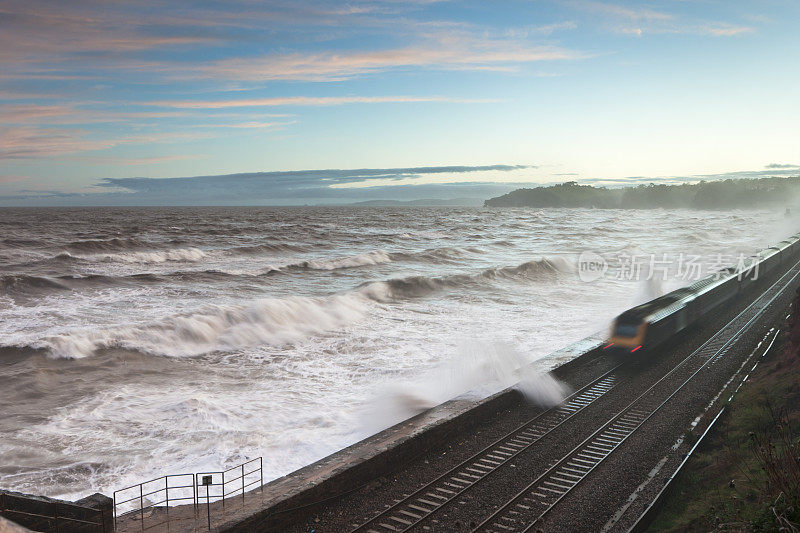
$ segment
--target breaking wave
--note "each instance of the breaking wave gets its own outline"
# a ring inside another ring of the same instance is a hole
[[[472,253],[473,254],[481,253],[481,250],[475,247],[465,248],[446,247],[442,248],[433,248],[419,252],[395,252],[389,253],[382,250],[372,251],[354,256],[329,259],[309,260],[289,265],[287,268],[322,270],[333,270],[345,268],[352,268],[387,263],[397,261],[405,261],[438,264],[447,263],[452,264]]]
[[[569,272],[574,269],[569,262],[561,258],[544,258],[544,259],[529,261],[513,267],[499,267],[487,269],[477,274],[457,274],[438,277],[414,276],[367,283],[362,286],[362,290],[372,298],[381,301],[402,298],[418,298],[441,290],[455,288],[487,288],[487,281],[499,280],[522,281],[534,281],[550,279],[562,272]]]
[[[176,262],[196,262],[200,261],[206,257],[206,253],[198,248],[188,248],[184,249],[177,249],[147,252],[146,251],[134,252],[128,252],[74,256],[75,258],[88,261],[111,262],[134,263],[153,263]]]
[[[365,296],[356,292],[322,298],[295,297],[259,300],[243,305],[209,305],[192,314],[168,316],[154,323],[139,326],[93,329],[52,336],[27,345],[31,348],[47,350],[53,358],[81,358],[89,356],[101,349],[120,348],[156,355],[176,357],[195,356],[218,351],[229,351],[262,345],[283,346],[338,328],[363,317],[370,304]]]
[[[393,260],[388,253],[380,250],[349,257],[345,257],[323,260],[310,260],[290,265],[286,268],[301,268],[317,270],[333,270],[345,268],[351,268],[390,262]]]
[[[481,249],[477,247],[460,248],[456,247],[444,247],[440,248],[433,248],[414,253],[398,252],[390,254],[393,260],[410,261],[438,264],[445,263],[455,263],[469,255],[482,253]]]

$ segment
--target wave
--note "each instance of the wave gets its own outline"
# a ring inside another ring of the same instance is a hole
[[[18,274],[0,276],[0,287],[5,294],[22,294],[35,293],[50,290],[70,290],[68,286],[56,279],[48,277]]]
[[[281,272],[275,267],[269,267],[259,274],[251,274],[213,269],[205,270],[189,270],[160,273],[141,273],[119,276],[98,274],[78,275],[40,276],[15,274],[0,276],[0,294],[20,295],[39,295],[44,292],[55,290],[73,290],[85,288],[137,286],[143,284],[155,284],[175,281],[189,283],[213,282],[240,278],[257,279],[263,276],[270,276]]]
[[[393,260],[418,262],[439,264],[440,263],[453,263],[457,262],[470,254],[479,254],[483,251],[476,247],[461,248],[455,247],[443,247],[441,248],[432,248],[418,252],[396,252],[389,255]]]
[[[123,252],[119,253],[99,254],[72,256],[74,258],[87,261],[106,262],[139,263],[189,262],[198,262],[205,258],[207,253],[197,248],[186,248],[184,249],[177,249],[157,251]],[[58,255],[63,257],[63,253]]]
[[[144,284],[155,284],[176,281],[189,283],[212,282],[244,277],[256,279],[258,276],[211,269],[195,271],[177,271],[160,274],[152,273],[140,273],[123,276],[118,276],[97,274],[81,275],[44,276],[24,275],[8,275],[0,276],[0,295],[5,294],[16,296],[39,296],[46,292],[73,290],[88,288],[138,286]],[[265,271],[263,275],[271,275],[279,271],[273,269]]]
[[[360,267],[398,261],[417,262],[437,264],[447,263],[452,264],[457,262],[470,254],[478,254],[484,252],[476,247],[461,248],[453,247],[444,247],[442,248],[433,248],[418,252],[395,252],[389,253],[382,250],[373,251],[353,256],[322,260],[309,260],[289,265],[285,268],[324,270],[331,270]]]
[[[353,268],[362,266],[373,265],[390,262],[392,261],[392,257],[384,251],[379,250],[353,256],[322,260],[310,260],[290,265],[286,268],[297,268],[319,270],[333,270],[345,268]]]
[[[63,251],[53,256],[11,265],[16,268],[47,267],[58,267],[82,262],[97,263],[128,263],[155,264],[169,262],[198,262],[207,257],[207,253],[197,248],[186,248],[169,250],[109,253],[98,253],[86,255],[80,254],[74,254],[68,251]]]
[[[109,239],[99,239],[75,241],[66,245],[67,249],[72,251],[88,253],[113,251],[120,250],[126,250],[145,246],[145,243],[137,239],[129,238],[124,239],[120,238],[113,238]]]
[[[230,248],[225,251],[228,253],[237,253],[250,255],[254,255],[266,252],[293,252],[305,251],[304,247],[297,245],[285,243],[274,243],[270,244],[262,244]]]
[[[436,277],[415,276],[368,283],[351,292],[324,297],[290,297],[282,299],[263,299],[240,305],[209,305],[195,313],[169,316],[148,325],[92,329],[48,337],[32,343],[10,347],[42,349],[57,358],[80,358],[89,356],[101,349],[118,348],[165,356],[196,356],[218,351],[229,351],[265,345],[284,346],[346,325],[365,316],[372,304],[389,300],[421,297],[439,290],[451,288],[486,288],[488,281],[499,279],[528,280],[543,280],[569,268],[565,260],[544,258],[515,266],[488,269],[476,274],[459,274]],[[124,277],[95,275],[91,276],[51,278],[31,276],[3,276],[3,286],[26,283],[29,288],[68,289],[78,284],[116,284],[122,282],[159,282],[165,275],[138,274]],[[189,276],[224,276],[233,275],[217,271],[201,271],[168,274]]]
[[[90,356],[101,349],[118,348],[132,350],[155,355],[175,357],[196,356],[219,351],[229,351],[265,345],[286,346],[343,326],[363,317],[370,306],[369,299],[359,291],[321,298],[293,297],[282,299],[264,299],[241,305],[209,305],[195,313],[169,316],[148,325],[94,329],[53,336],[17,347],[47,350],[51,357],[72,359]]]
[[[18,238],[6,238],[1,241],[4,245],[14,247],[21,247],[38,246],[42,244],[38,241],[30,239]]]
[[[379,301],[386,301],[394,299],[419,298],[444,289],[473,288],[479,289],[487,288],[487,283],[496,280],[525,281],[537,281],[551,278],[560,273],[574,271],[574,267],[567,261],[562,258],[542,258],[544,259],[529,261],[513,267],[498,267],[487,269],[477,274],[456,274],[438,277],[416,276],[365,283],[361,288],[369,297]]]

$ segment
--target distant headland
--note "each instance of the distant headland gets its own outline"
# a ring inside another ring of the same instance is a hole
[[[536,207],[625,208],[681,208],[716,209],[779,206],[794,206],[800,196],[800,175],[788,178],[774,177],[751,179],[731,179],[716,181],[704,181],[674,185],[650,184],[618,188],[610,188],[581,185],[574,181],[548,186],[518,189],[504,195],[485,200],[484,207]]]

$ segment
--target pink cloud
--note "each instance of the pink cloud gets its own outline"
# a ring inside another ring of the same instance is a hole
[[[123,137],[96,139],[87,138],[87,133],[83,130],[71,128],[51,128],[23,126],[7,128],[0,131],[0,159],[28,159],[107,149],[121,144],[138,144],[169,143],[200,139],[209,137],[208,133],[158,133]]]
[[[490,103],[496,100],[466,99],[459,99],[437,96],[386,96],[374,97],[356,96],[334,97],[312,97],[296,96],[294,97],[275,97],[231,100],[195,101],[155,101],[147,103],[147,105],[186,109],[217,109],[243,107],[288,106],[323,106],[340,105],[356,103],[413,103],[436,102],[471,103]]]
[[[327,81],[345,80],[360,75],[400,68],[415,67],[466,70],[512,70],[517,65],[534,62],[579,59],[587,56],[577,52],[553,46],[529,46],[517,40],[505,39],[476,38],[462,31],[451,31],[429,36],[425,45],[376,51],[300,53],[276,54],[253,58],[230,58],[217,61],[197,70],[197,76],[250,81],[276,80]]]
[[[0,130],[0,159],[19,159],[32,158],[106,148],[113,146],[117,143],[111,140],[85,140],[83,132],[76,130],[66,130],[50,128],[34,128],[25,126]]]
[[[71,160],[86,162],[92,164],[119,165],[144,165],[165,163],[169,162],[196,159],[203,157],[199,155],[170,155],[168,156],[159,156],[136,158],[104,157],[89,157],[79,156],[67,158]]]
[[[0,175],[0,183],[13,183],[23,181],[30,179],[30,176],[4,175],[6,176]]]

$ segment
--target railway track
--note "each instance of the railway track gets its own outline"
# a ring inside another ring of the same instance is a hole
[[[777,297],[800,273],[799,261],[725,326],[615,415],[589,437],[472,531],[527,531],[546,514],[631,435],[703,370],[714,366]],[[471,457],[359,525],[353,525],[352,533],[378,533],[406,531],[417,528],[440,516],[447,507],[462,500],[466,493],[482,486],[482,482],[544,437],[564,425],[574,416],[612,390],[621,380],[621,363],[570,396],[561,404],[539,415],[494,442]],[[662,391],[671,381],[680,381],[679,387]],[[690,362],[697,362],[700,366],[688,368]]]
[[[488,477],[509,461],[529,448],[542,438],[569,420],[576,414],[606,394],[619,383],[620,364],[570,396],[562,403],[542,413],[489,445],[471,457],[369,520],[353,529],[353,533],[380,533],[406,531],[440,510]]]
[[[591,435],[476,527],[473,531],[502,533],[529,531],[577,486],[589,476],[591,472],[649,419],[689,384],[697,375],[718,363],[732,347],[767,308],[800,273],[799,261],[753,302],[718,332],[635,399],[613,416]],[[666,387],[691,361],[701,363],[687,378],[678,380],[678,387]]]

